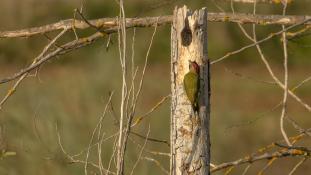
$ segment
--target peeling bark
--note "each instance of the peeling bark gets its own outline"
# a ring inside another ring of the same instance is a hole
[[[172,94],[171,119],[171,175],[181,175],[195,174],[204,175],[209,174],[210,151],[209,128],[210,98],[209,69],[209,61],[207,55],[207,10],[205,8],[192,12],[185,6],[182,8],[178,8],[174,10],[173,24],[171,30],[171,85]],[[188,60],[196,61],[200,66],[200,80],[199,103],[199,115],[193,112],[191,104],[186,95],[183,85],[183,77],[188,71]]]

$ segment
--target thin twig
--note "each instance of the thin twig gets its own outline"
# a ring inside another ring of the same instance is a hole
[[[171,96],[169,95],[167,96],[162,98],[161,101],[160,101],[151,109],[141,117],[139,117],[139,120],[132,124],[131,127],[133,127],[137,125],[151,113],[150,111],[152,111],[152,113],[156,109],[163,104],[163,101],[164,103],[166,99],[169,99],[167,98]],[[109,140],[115,137],[119,134],[119,131],[107,137],[103,140],[104,142]],[[75,157],[80,156],[82,154],[87,151],[88,148],[86,148],[82,150],[77,154],[72,157]],[[91,148],[98,145],[100,143],[98,142],[97,142],[92,145],[91,144]],[[124,128],[123,133],[125,130]],[[111,107],[111,102],[110,105]]]
[[[261,83],[272,85],[278,84],[272,81],[257,80],[256,78],[250,76],[246,76],[240,73],[236,72],[235,72],[227,67],[225,65],[225,69],[228,73],[229,72],[234,75],[242,79],[245,79],[256,82]]]
[[[140,80],[137,92],[135,96],[133,109],[132,114],[132,116],[135,112],[136,104],[138,100],[143,86],[145,73],[148,62],[148,60],[150,52],[153,42],[155,34],[156,34],[158,25],[156,24],[154,28],[154,29],[150,42],[145,58],[145,61]]]
[[[107,110],[113,95],[113,92],[112,92],[109,97],[104,109],[104,111],[101,117],[100,117],[98,122],[92,133],[90,141],[87,149],[85,161],[84,171],[85,175],[89,174],[88,173],[87,169],[89,156],[93,139],[95,136],[96,131],[97,131],[106,115],[106,112]],[[101,142],[104,140],[102,139],[101,138],[99,146],[100,144],[101,146]],[[99,130],[98,132],[100,132]],[[101,169],[100,167],[99,169]]]
[[[303,154],[307,155],[311,153],[311,150],[305,147],[299,146],[293,146],[283,145],[279,143],[275,142],[274,144],[279,147],[284,148],[286,148],[286,150],[300,150],[301,152],[301,154]]]
[[[31,66],[34,65],[45,55],[52,45],[54,45],[57,40],[67,32],[67,29],[65,29],[57,35],[53,40],[51,40],[49,44],[45,46],[43,50],[33,61],[31,65]],[[0,104],[0,109],[1,111],[2,107],[4,104],[8,99],[11,95],[13,95],[20,83],[27,77],[29,72],[25,72],[23,75],[22,73],[20,77],[17,81],[1,101]]]
[[[257,41],[256,32],[256,27],[257,26],[253,25],[253,33],[254,41],[253,45],[257,47],[256,48],[259,54],[261,59],[264,63],[270,75],[273,79],[279,86],[280,87],[284,90],[284,85],[275,75],[269,63],[264,55],[262,50],[258,42],[262,41],[277,33],[272,34],[264,39],[259,41]],[[297,96],[293,91],[289,90],[287,90],[288,94],[292,97],[306,109],[310,112],[311,112],[311,108],[309,105],[302,101],[302,99]],[[288,30],[289,27],[284,29],[280,30],[282,31],[277,32],[279,36],[280,33],[281,34],[287,30]],[[289,26],[292,27],[294,26]],[[243,48],[245,48],[244,46]]]
[[[286,34],[284,31],[282,34],[283,47],[284,61],[283,65],[284,63],[284,91],[282,105],[282,110],[280,120],[280,127],[282,135],[288,146],[292,146],[292,145],[289,140],[285,130],[284,127],[284,119],[286,115],[287,111],[287,106],[288,88],[288,58],[287,45],[287,41]],[[287,0],[285,0],[285,2],[283,6],[283,16],[285,16],[286,12],[287,4]],[[285,28],[284,24],[283,26],[282,24],[282,30],[286,29]]]
[[[149,123],[147,134],[147,136],[144,143],[141,148],[140,152],[136,161],[131,171],[131,174],[129,175],[133,175],[134,171],[138,164],[141,159],[142,155],[148,140],[147,138],[149,137],[150,131],[150,125]]]
[[[246,37],[252,41],[253,41],[253,39],[248,33],[245,29],[241,24],[242,23],[237,23],[237,25],[238,25],[240,29]],[[234,3],[233,4],[234,0],[231,0],[231,5],[230,3],[231,7],[232,13],[235,14]],[[256,4],[256,0],[254,3]],[[255,13],[252,14],[255,15]]]
[[[289,121],[292,125],[299,133],[303,133],[309,136],[311,136],[311,132],[306,129],[304,129],[294,120],[288,116],[286,116],[287,121]]]
[[[226,128],[226,130],[228,130],[230,129],[249,125],[257,121],[263,117],[279,108],[282,104],[282,99],[281,101],[269,110],[261,113],[257,115],[255,115],[254,119],[253,119],[249,121],[234,125],[232,125]],[[292,88],[291,89],[292,92],[296,91],[296,90],[304,84],[311,80],[311,76],[309,77],[308,77],[296,85]],[[311,136],[311,133],[310,133],[305,130],[301,128],[299,129],[298,129],[301,133],[305,133],[310,136]],[[297,127],[293,123],[289,117],[287,116],[286,118],[291,122],[293,126],[297,129]],[[228,131],[224,131],[226,132]]]
[[[160,168],[165,174],[169,175],[169,171],[164,168],[159,161],[154,159],[155,158],[145,157],[141,157],[144,159],[150,161],[154,163],[159,167],[160,167]]]
[[[263,175],[266,170],[272,165],[275,160],[277,160],[277,158],[273,157],[275,158],[270,159],[267,163],[258,173],[258,175]]]
[[[160,156],[170,157],[170,153],[156,151],[150,150],[146,148],[145,147],[144,151],[151,154],[155,155]],[[138,143],[133,139],[130,137],[129,136],[130,141],[131,141],[139,147],[142,148],[142,145]]]
[[[81,12],[78,10],[75,11],[78,13],[85,23],[86,23],[91,27],[95,29],[96,29],[97,32],[101,32],[99,27],[98,27],[94,25],[88,20],[86,19],[82,13],[83,12]]]
[[[293,92],[298,88],[304,84],[311,80],[311,76],[308,77],[302,81],[297,85],[293,88],[292,89]]]
[[[113,159],[114,158],[117,151],[117,142],[118,138],[116,136],[116,138],[113,145],[114,145],[113,148],[113,150],[109,161],[108,166],[106,173],[106,175],[108,175],[109,170],[110,170]]]
[[[132,134],[138,137],[143,139],[147,139],[147,140],[152,142],[163,143],[167,145],[168,146],[170,146],[170,143],[166,140],[161,140],[153,138],[151,138],[147,136],[142,135],[138,133],[131,131],[131,135]]]
[[[82,38],[69,42],[54,50],[40,57],[38,57],[38,61],[37,61],[19,72],[13,75],[0,80],[0,84],[3,84],[9,82],[18,78],[22,76],[26,73],[32,71],[53,58],[57,57],[56,56],[65,54],[75,49],[77,49],[88,45],[91,44],[104,35],[101,33],[96,33],[88,37]]]
[[[133,123],[131,127],[133,127],[139,124],[144,118],[148,116],[153,112],[159,107],[170,97],[172,96],[170,95],[168,95],[164,97],[158,102],[147,112],[143,115],[139,117],[137,117],[137,118],[134,123]]]
[[[132,91],[131,102],[133,105],[135,101],[135,80],[138,69],[138,67],[135,71],[135,60],[134,62],[135,54],[135,44],[136,32],[136,28],[134,28],[133,31],[132,43],[131,54],[131,75],[132,81],[131,79],[132,83],[131,87]]]
[[[291,171],[289,174],[289,175],[293,175],[294,173],[298,168],[299,167],[308,159],[308,157],[304,157],[301,161],[299,161]]]
[[[72,27],[71,28],[74,34],[76,40],[78,40],[79,39],[78,34],[77,35],[75,24],[76,26],[75,22],[76,24],[76,17],[77,9],[74,9],[74,11],[72,23]],[[47,34],[45,33],[44,33],[42,34]]]
[[[224,175],[229,175],[235,167],[233,166],[229,167],[225,172]]]
[[[118,35],[118,40],[119,44],[118,45],[120,62],[121,66],[122,76],[122,85],[121,92],[122,90],[121,99],[120,110],[119,131],[119,136],[117,148],[117,174],[119,175],[123,175],[124,173],[124,154],[125,156],[127,138],[123,135],[124,128],[124,124],[123,123],[125,119],[126,112],[126,108],[125,104],[127,95],[127,87],[126,76],[127,72],[126,53],[126,29],[125,14],[123,0],[120,0],[119,6],[120,12],[119,16]],[[127,132],[124,134],[128,134]]]
[[[68,163],[76,163],[87,164],[92,166],[98,169],[100,169],[100,167],[96,164],[92,162],[88,161],[88,162],[76,159],[75,160],[75,156],[72,156],[67,153],[64,148],[62,144],[61,139],[60,133],[58,127],[57,123],[56,126],[56,131],[58,140],[58,144],[61,149],[61,150],[66,157],[66,158],[70,160],[69,161]],[[106,171],[107,175],[110,174],[117,174],[113,172],[107,169],[108,170],[104,170]]]
[[[251,166],[253,164],[251,164],[247,165],[247,166],[244,170],[242,174],[242,175],[246,175],[246,174]]]
[[[288,27],[283,30],[281,30],[275,33],[271,33],[270,35],[263,39],[257,41],[253,43],[243,47],[237,50],[230,52],[223,56],[211,62],[211,64],[214,64],[224,60],[225,59],[233,55],[241,52],[247,49],[258,45],[271,39],[272,38],[282,34],[282,33],[287,31],[291,29],[306,23],[310,21],[311,21],[311,18],[308,18],[303,21],[299,23],[292,25]]]

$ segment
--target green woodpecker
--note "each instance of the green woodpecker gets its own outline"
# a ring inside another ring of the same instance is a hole
[[[199,83],[200,77],[199,79],[200,73],[200,68],[198,64],[194,61],[189,60],[189,72],[185,74],[183,82],[185,91],[188,98],[191,103],[193,110],[198,113],[199,108],[198,103],[198,94],[200,86],[199,87]]]

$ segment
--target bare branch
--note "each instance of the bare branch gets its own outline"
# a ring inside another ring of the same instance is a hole
[[[99,169],[101,169],[99,168],[101,167],[96,164],[92,162],[88,161],[88,162],[81,160],[75,159],[76,156],[75,155],[73,156],[67,153],[64,148],[62,144],[61,139],[60,133],[58,129],[58,125],[56,123],[56,130],[58,141],[58,145],[60,146],[61,150],[66,157],[69,161],[68,163],[73,164],[71,163],[76,163],[87,164]],[[108,168],[107,170],[105,170],[107,175],[110,174],[117,174],[115,173],[111,171],[110,172]]]
[[[283,61],[284,69],[284,89],[282,105],[282,110],[280,120],[280,127],[282,135],[286,142],[288,146],[292,146],[292,145],[289,140],[285,130],[284,127],[284,119],[286,115],[287,111],[287,106],[288,88],[288,58],[287,45],[287,41],[286,32],[283,32],[282,35],[283,46],[284,62]],[[287,0],[285,0],[285,2],[283,6],[283,16],[285,16],[286,12],[287,4]],[[283,26],[282,24],[282,30],[286,29],[285,28],[284,24]]]
[[[87,150],[86,154],[84,170],[85,174],[86,175],[88,174],[87,168],[88,164],[88,160],[90,152],[92,145],[93,140],[95,136],[96,131],[98,131],[100,134],[100,127],[103,120],[106,115],[107,110],[113,95],[113,93],[111,93],[107,102],[103,113],[101,117],[100,117],[98,122],[92,133],[91,137]],[[100,146],[104,139],[100,139],[98,146]],[[99,164],[99,166],[98,166],[100,171],[104,168]],[[100,155],[99,157],[101,157]]]
[[[147,112],[143,115],[137,118],[131,127],[133,127],[140,123],[144,118],[148,116],[153,112],[159,107],[170,97],[172,96],[170,95],[168,95],[164,97]]]
[[[234,71],[225,66],[225,71],[226,71],[234,75],[235,76],[236,76],[242,79],[246,79],[254,82],[267,84],[270,85],[275,85],[278,84],[273,81],[258,80],[255,78],[250,76],[244,75],[238,72],[234,72]]]
[[[287,121],[291,123],[292,125],[299,133],[303,133],[309,136],[311,136],[311,132],[307,129],[303,129],[297,122],[288,116],[286,116]]]
[[[118,26],[119,22],[117,18],[98,18],[100,19],[88,20],[89,24],[82,20],[76,20],[72,19],[62,20],[58,22],[42,26],[23,29],[19,30],[9,31],[0,31],[0,38],[30,37],[31,36],[55,31],[63,29],[86,29],[91,26],[101,30],[102,31],[109,28]],[[309,21],[302,23],[304,21],[311,18],[311,16],[301,16],[289,15],[285,16],[279,15],[254,15],[239,13],[231,14],[233,13],[217,13],[210,12],[208,15],[207,20],[211,22],[232,22],[239,23],[243,24],[252,23],[259,25],[292,25],[301,23],[307,25],[311,24]],[[126,18],[126,28],[143,27],[150,27],[156,25],[154,24],[161,25],[168,24],[172,23],[172,18],[171,14],[166,16],[151,17],[135,18]]]
[[[258,175],[263,175],[266,170],[272,165],[275,160],[277,160],[277,158],[275,157],[271,159],[270,159],[264,167],[259,171]]]
[[[161,156],[170,157],[170,153],[156,151],[150,150],[146,148],[145,147],[144,151],[151,154]],[[135,144],[140,148],[142,148],[142,145],[135,141],[133,138],[129,137],[129,140]]]
[[[310,21],[311,21],[311,17],[308,17],[308,18],[299,23],[292,25],[288,27],[283,30],[279,31],[275,33],[272,33],[268,36],[263,39],[259,40],[258,41],[243,47],[239,49],[228,53],[222,57],[219,58],[211,62],[211,64],[214,64],[219,62],[233,55],[241,52],[249,48],[253,47],[269,40],[272,38],[282,34],[282,33],[287,31],[298,26],[305,24]]]
[[[145,73],[149,58],[150,51],[152,46],[155,34],[156,34],[158,25],[156,24],[154,28],[153,34],[152,34],[150,42],[148,48],[145,58],[145,61],[140,80],[137,92],[133,100],[134,101],[132,114],[130,115],[133,115],[135,113],[136,105],[137,102],[139,97],[140,96],[144,81]]]
[[[154,111],[156,109],[165,102],[166,98],[167,100],[169,96],[170,98],[170,95],[167,96],[162,98],[161,101],[158,102],[152,109],[146,113],[141,117],[140,117],[130,126],[133,127],[137,125],[146,117],[151,113],[150,111]],[[115,137],[120,133],[118,132],[116,132],[111,135],[105,138],[103,141],[106,141]],[[86,148],[84,149],[77,154],[72,157],[74,157],[78,156],[87,151],[88,148]],[[99,142],[95,142],[92,146],[91,144],[91,148],[99,144]],[[123,129],[123,133],[125,130],[126,129]],[[110,104],[111,106],[111,101]],[[166,156],[166,153],[165,154]]]
[[[291,147],[286,145],[282,145],[277,143],[273,143],[258,149],[256,152],[242,158],[235,161],[219,164],[221,165],[215,165],[217,166],[210,171],[214,172],[229,168],[226,172],[230,172],[234,167],[244,164],[249,163],[249,164],[262,160],[268,160],[281,158],[286,157],[301,156],[305,157],[310,155],[311,151],[311,150],[308,149],[304,147]],[[293,145],[294,144],[304,137],[307,134],[303,133],[293,137],[291,137],[289,139]],[[269,152],[276,146],[278,146],[282,148],[283,149],[273,152]]]
[[[245,50],[254,46],[256,47],[262,60],[263,61],[271,76],[278,85],[283,89],[285,88],[284,84],[277,78],[272,70],[270,65],[266,59],[261,49],[260,44],[274,37],[282,34],[288,30],[298,26],[302,24],[311,20],[311,18],[309,18],[302,22],[303,23],[293,25],[283,29],[281,31],[274,33],[272,33],[267,37],[258,41],[257,41],[255,29],[256,26],[253,23],[253,37],[254,35],[253,43],[243,47],[239,49],[228,53],[222,57],[215,60],[210,63],[213,64],[214,64],[224,60],[232,55],[239,53]],[[311,112],[311,108],[309,105],[302,101],[302,99],[297,96],[293,91],[289,90],[287,90],[289,94],[290,95],[299,103],[306,109],[310,112]],[[249,34],[245,33],[243,33],[247,35]]]
[[[242,175],[246,175],[246,174],[251,166],[251,164],[247,165],[247,166],[244,170]]]
[[[275,145],[279,147],[288,149],[293,150],[298,150],[304,152],[306,154],[310,154],[311,152],[311,150],[307,149],[309,148],[298,146],[291,146],[283,145],[279,143],[274,143]]]
[[[280,4],[281,2],[281,0],[218,0],[220,1],[227,2],[225,1],[230,1],[240,3],[248,3],[252,4],[256,2],[257,3],[265,3],[276,4]],[[289,4],[290,3],[291,3],[295,0],[287,0]]]
[[[128,91],[127,86],[126,76],[127,70],[126,71],[127,66],[126,59],[126,23],[124,7],[123,0],[119,0],[119,6],[120,12],[118,21],[118,46],[120,62],[121,66],[122,78],[122,84],[121,93],[122,93],[120,101],[121,102],[120,106],[120,110],[119,131],[119,135],[117,147],[117,174],[119,175],[123,175],[124,173],[124,159],[127,143],[126,145],[128,134],[129,134],[127,129],[125,132],[125,137],[124,134],[124,125],[123,123],[125,119],[126,115],[126,108],[125,104]],[[129,118],[128,123],[132,122]]]
[[[56,23],[46,25],[38,27],[28,28],[20,30],[8,31],[0,31],[0,38],[5,38],[24,37],[28,37],[39,34],[42,34],[59,30],[64,29],[72,29],[73,27],[73,20],[74,22],[74,28],[79,29],[86,29],[91,27],[89,26],[95,27],[101,31],[104,31],[108,29],[113,28],[117,29],[119,22],[118,18],[99,18],[101,19],[88,20],[88,24],[83,20],[79,20],[69,19],[60,21]],[[135,18],[126,18],[125,21],[126,28],[143,27],[151,27],[157,24],[160,25],[167,24],[171,23],[172,19],[172,16],[161,16],[157,17],[153,17]],[[117,32],[117,30],[113,30],[113,32]]]
[[[146,140],[154,142],[163,143],[169,146],[170,146],[170,143],[166,140],[161,140],[157,139],[142,135],[138,133],[131,131],[131,135],[132,134],[140,138],[146,139]]]
[[[147,143],[148,139],[147,138],[149,137],[150,131],[150,125],[149,123],[147,135],[144,143],[141,148],[140,152],[136,161],[131,171],[131,174],[129,175],[133,175],[134,171],[138,164],[141,159],[142,155]]]
[[[229,175],[235,167],[236,166],[232,166],[230,167],[225,171],[224,175]]]
[[[54,45],[57,40],[63,35],[65,34],[67,30],[65,28],[63,31],[58,34],[55,38],[50,41],[50,43],[46,46],[45,47],[41,53],[34,59],[31,65],[33,65],[35,64],[45,55],[52,45]],[[2,100],[1,99],[0,106],[0,110],[1,110],[3,105],[8,99],[11,95],[13,95],[20,83],[28,76],[28,72],[25,72],[13,86],[8,92]]]
[[[115,157],[117,149],[117,144],[118,138],[116,137],[113,146],[114,144],[113,149],[113,150],[109,161],[107,170],[105,175],[108,175],[109,170],[110,170],[113,159]]]
[[[272,153],[265,153],[261,155],[250,157],[241,158],[241,159],[235,161],[224,163],[221,164],[216,166],[215,168],[211,169],[211,172],[215,172],[224,169],[234,166],[241,165],[247,163],[252,163],[257,161],[275,158],[281,158],[293,156],[306,156],[304,151],[298,151],[294,149],[289,149],[291,150],[280,151],[276,151]]]
[[[289,174],[289,175],[293,175],[294,173],[298,168],[300,166],[308,159],[308,157],[304,157],[301,161],[299,161],[291,171]]]
[[[26,73],[26,72],[30,72],[51,59],[56,57],[56,56],[65,54],[76,49],[89,45],[96,41],[98,39],[104,36],[102,33],[96,33],[92,35],[91,36],[72,41],[65,44],[53,51],[37,59],[40,61],[38,61],[17,73],[11,76],[0,80],[0,84],[2,84],[11,81],[20,77]]]
[[[302,81],[297,85],[293,88],[292,89],[293,92],[298,88],[304,84],[311,80],[311,76],[308,77]]]

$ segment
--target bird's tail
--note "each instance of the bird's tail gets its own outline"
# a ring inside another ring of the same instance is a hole
[[[192,107],[194,111],[194,113],[200,114],[199,113],[199,107],[198,103],[194,103],[192,106]]]

